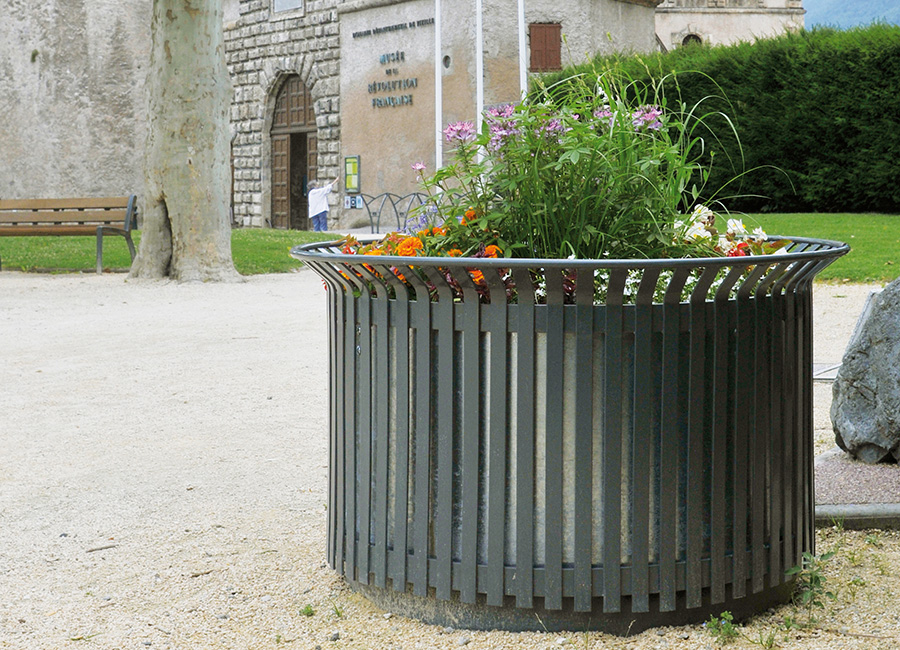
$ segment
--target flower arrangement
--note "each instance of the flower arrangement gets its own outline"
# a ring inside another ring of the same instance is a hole
[[[739,219],[729,219],[720,233],[715,212],[697,202],[709,170],[700,163],[707,131],[698,107],[669,106],[658,85],[647,90],[607,73],[596,76],[592,85],[583,77],[571,78],[564,99],[557,88],[545,88],[521,103],[487,109],[480,133],[472,122],[451,123],[443,133],[453,152],[451,163],[429,175],[423,162],[411,166],[428,198],[408,222],[405,232],[391,233],[379,241],[363,245],[350,237],[342,243],[344,252],[374,256],[560,259],[641,259],[737,256],[767,254],[783,248],[788,241],[770,241],[759,227],[750,234]],[[482,272],[473,268],[468,270],[482,297],[488,293]],[[595,283],[600,293],[605,282],[600,273]],[[446,272],[447,280],[456,288],[459,283]],[[534,287],[540,296],[542,285],[536,278]]]

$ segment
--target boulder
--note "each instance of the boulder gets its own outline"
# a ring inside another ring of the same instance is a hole
[[[871,463],[900,460],[900,278],[882,289],[871,294],[853,332],[834,383],[831,416],[837,445],[861,461]]]

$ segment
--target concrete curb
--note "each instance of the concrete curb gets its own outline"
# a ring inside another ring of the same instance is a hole
[[[820,527],[839,525],[846,529],[866,529],[870,528],[891,529],[900,529],[900,504],[825,504],[815,506],[815,526]]]

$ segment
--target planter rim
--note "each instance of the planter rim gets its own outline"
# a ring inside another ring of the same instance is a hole
[[[829,259],[833,260],[850,252],[850,245],[840,241],[801,237],[769,236],[768,240],[790,240],[789,247],[782,252],[765,255],[750,255],[738,257],[712,257],[645,259],[590,259],[504,258],[374,256],[341,253],[339,240],[316,242],[293,247],[290,252],[291,257],[301,261],[337,262],[344,264],[371,264],[397,266],[419,266],[457,268],[517,268],[604,269],[642,269],[657,268],[662,269],[708,267],[756,266]],[[370,241],[377,241],[381,237],[372,237]]]

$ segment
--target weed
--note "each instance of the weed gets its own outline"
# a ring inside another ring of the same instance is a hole
[[[823,609],[825,605],[825,600],[836,600],[836,595],[832,592],[827,590],[825,586],[826,580],[824,573],[824,566],[835,554],[830,552],[817,556],[805,551],[802,558],[802,564],[789,569],[786,573],[790,576],[796,576],[794,599],[796,605],[805,609],[807,617],[807,626],[813,626],[817,623],[813,613],[813,609]]]
[[[308,617],[312,617],[315,613],[315,609],[310,605],[308,604],[299,610],[300,615]]]
[[[866,581],[862,578],[858,576],[854,576],[848,583],[847,588],[851,601],[855,601],[859,588],[866,586]]]
[[[751,643],[758,645],[766,650],[771,650],[776,647],[776,632],[773,630],[765,631],[760,629],[758,639],[750,639]]]
[[[873,563],[881,575],[886,576],[890,575],[891,571],[891,567],[883,556],[879,555],[875,555],[872,559]]]
[[[726,645],[739,638],[740,634],[733,624],[733,616],[730,611],[723,611],[719,617],[711,616],[709,621],[705,625],[708,631],[715,639],[718,644],[722,645]]]
[[[784,619],[782,627],[785,631],[789,632],[792,630],[802,629],[802,627],[793,615],[786,615]]]
[[[333,615],[337,618],[343,618],[343,610],[335,601],[331,601],[332,607],[332,611]]]
[[[832,524],[835,530],[839,533],[844,532],[844,517],[834,517],[834,515],[831,519]]]
[[[862,554],[858,550],[852,549],[853,550],[848,550],[846,555],[848,560],[852,566],[856,567],[862,565]]]
[[[873,533],[866,536],[865,539],[865,543],[876,547],[882,547],[882,541],[877,533]]]

